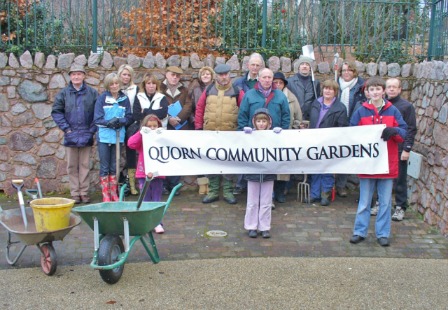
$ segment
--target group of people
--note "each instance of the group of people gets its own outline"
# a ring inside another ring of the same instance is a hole
[[[288,78],[281,72],[273,72],[265,66],[263,57],[255,52],[248,59],[248,72],[232,83],[230,75],[231,67],[226,64],[200,68],[197,80],[188,89],[179,81],[183,72],[181,68],[173,66],[167,68],[165,78],[161,83],[152,73],[146,74],[138,87],[134,82],[134,70],[128,65],[121,65],[117,73],[110,73],[104,79],[104,91],[100,96],[95,90],[84,83],[85,72],[83,67],[75,65],[69,70],[70,83],[56,97],[52,112],[52,116],[60,129],[64,131],[64,144],[67,148],[67,167],[72,198],[78,203],[90,201],[88,172],[90,168],[90,155],[95,133],[100,161],[100,181],[104,201],[117,201],[117,183],[116,148],[121,144],[126,145],[126,164],[132,194],[138,194],[136,183],[142,190],[146,176],[142,151],[142,130],[184,130],[243,131],[248,135],[254,130],[271,130],[280,135],[282,130],[305,128],[321,128],[368,125],[381,123],[386,125],[382,137],[387,142],[389,155],[389,173],[385,175],[360,175],[360,198],[351,243],[355,244],[365,240],[371,215],[376,215],[376,235],[380,245],[389,246],[391,219],[399,221],[403,219],[407,204],[406,168],[416,131],[415,112],[413,106],[401,97],[401,81],[395,78],[384,81],[376,76],[365,81],[359,76],[355,63],[344,62],[339,71],[339,78],[321,83],[311,78],[312,60],[303,56],[299,58],[298,73]],[[264,175],[238,175],[236,181],[232,175],[208,175],[208,192],[202,199],[202,203],[210,203],[219,199],[221,186],[223,191],[223,199],[230,204],[237,204],[236,194],[247,189],[247,204],[244,226],[251,238],[257,237],[270,238],[272,201],[283,203],[287,200],[285,194],[291,175]],[[331,204],[331,191],[335,186],[338,197],[347,197],[346,183],[348,174],[323,174],[311,175],[311,202],[319,202],[323,207]],[[144,201],[160,201],[162,194],[170,191],[179,181],[179,176],[154,176]],[[393,181],[395,180],[395,213],[391,217]],[[170,115],[168,108],[173,105],[179,106],[175,115]],[[164,233],[163,225],[158,225],[155,232]],[[374,191],[378,193],[378,198],[372,202]]]

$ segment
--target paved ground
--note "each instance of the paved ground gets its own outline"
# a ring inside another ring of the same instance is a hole
[[[369,236],[365,242],[354,246],[348,242],[351,235],[356,210],[355,193],[346,198],[338,198],[329,208],[318,205],[307,205],[296,202],[293,194],[288,195],[288,203],[278,204],[272,215],[272,239],[249,239],[243,227],[243,221],[245,209],[244,203],[245,195],[239,197],[241,202],[236,205],[229,205],[221,200],[213,204],[202,204],[200,196],[192,192],[184,192],[175,198],[164,219],[166,234],[155,236],[161,260],[174,260],[245,257],[369,257],[402,258],[448,259],[448,239],[437,232],[435,228],[423,222],[419,215],[414,212],[407,212],[407,220],[392,223],[392,231],[391,246],[386,248],[379,246],[373,233],[374,218],[372,218]],[[58,241],[54,243],[58,258],[58,265],[77,265],[90,263],[93,251],[93,231],[84,223],[71,231],[63,241]],[[28,247],[17,264],[16,268],[39,266],[40,254],[36,247]],[[4,258],[6,239],[6,229],[0,228],[0,269],[11,268]],[[136,244],[130,256],[130,262],[145,261],[149,259],[141,244]],[[227,232],[228,236],[224,238],[210,238],[205,233],[210,230],[221,230]],[[2,204],[5,209],[17,203],[4,201]]]
[[[166,234],[155,236],[161,259],[158,265],[151,264],[141,244],[137,243],[133,249],[120,281],[114,285],[104,283],[97,272],[88,267],[93,251],[93,232],[84,223],[73,229],[64,240],[54,243],[58,258],[58,270],[52,278],[41,273],[39,252],[36,247],[28,247],[14,268],[5,261],[6,229],[0,228],[0,308],[5,309],[207,309],[442,309],[447,309],[446,281],[448,274],[448,240],[427,224],[414,212],[408,212],[406,221],[392,224],[391,246],[387,248],[379,247],[371,229],[366,241],[357,245],[349,244],[356,209],[355,194],[345,199],[338,198],[330,207],[311,206],[295,202],[293,195],[289,195],[287,204],[278,204],[273,213],[272,239],[250,239],[243,229],[244,203],[231,206],[221,201],[214,204],[204,205],[195,193],[182,192],[173,202],[164,219]],[[224,238],[207,238],[206,231],[223,230],[229,234]],[[0,204],[5,209],[15,206],[15,202],[2,200]]]

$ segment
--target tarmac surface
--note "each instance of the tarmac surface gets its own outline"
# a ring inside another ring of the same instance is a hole
[[[303,204],[295,201],[295,194],[289,194],[287,203],[277,204],[272,214],[272,239],[250,239],[244,230],[245,194],[238,196],[240,203],[231,206],[221,200],[212,204],[201,204],[202,197],[190,191],[175,197],[164,219],[165,234],[155,236],[161,262],[154,265],[140,243],[135,244],[126,263],[123,276],[117,284],[109,285],[102,281],[98,273],[89,267],[93,252],[93,231],[84,223],[76,227],[61,241],[53,242],[57,255],[58,268],[54,276],[48,277],[40,270],[40,251],[34,246],[27,247],[15,266],[9,266],[5,258],[7,231],[0,227],[0,308],[5,309],[86,309],[90,308],[103,309],[219,309],[254,308],[323,309],[448,309],[447,279],[448,275],[448,239],[423,221],[417,213],[408,209],[404,222],[392,222],[391,247],[381,247],[376,242],[373,217],[367,240],[355,246],[349,243],[357,207],[355,192],[346,198],[338,198],[328,207]],[[3,209],[17,207],[17,202],[3,199],[0,203]],[[206,232],[216,230],[227,232],[227,237],[209,237]],[[18,248],[13,245],[12,252]]]

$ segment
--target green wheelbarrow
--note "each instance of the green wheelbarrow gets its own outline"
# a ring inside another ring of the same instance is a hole
[[[106,202],[76,207],[71,209],[80,216],[94,232],[94,254],[90,266],[99,272],[101,277],[106,283],[113,284],[118,282],[122,275],[125,262],[132,248],[136,242],[140,241],[148,254],[153,263],[158,263],[160,260],[152,232],[155,227],[160,224],[176,192],[183,184],[179,184],[173,188],[166,202],[142,202],[150,181],[148,178],[137,202]]]

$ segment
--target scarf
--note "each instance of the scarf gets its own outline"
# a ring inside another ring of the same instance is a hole
[[[340,101],[343,103],[347,110],[347,113],[349,113],[349,105],[350,89],[351,89],[355,86],[358,81],[358,79],[357,77],[348,82],[346,82],[341,78],[339,78],[339,82],[341,90],[341,92]]]

